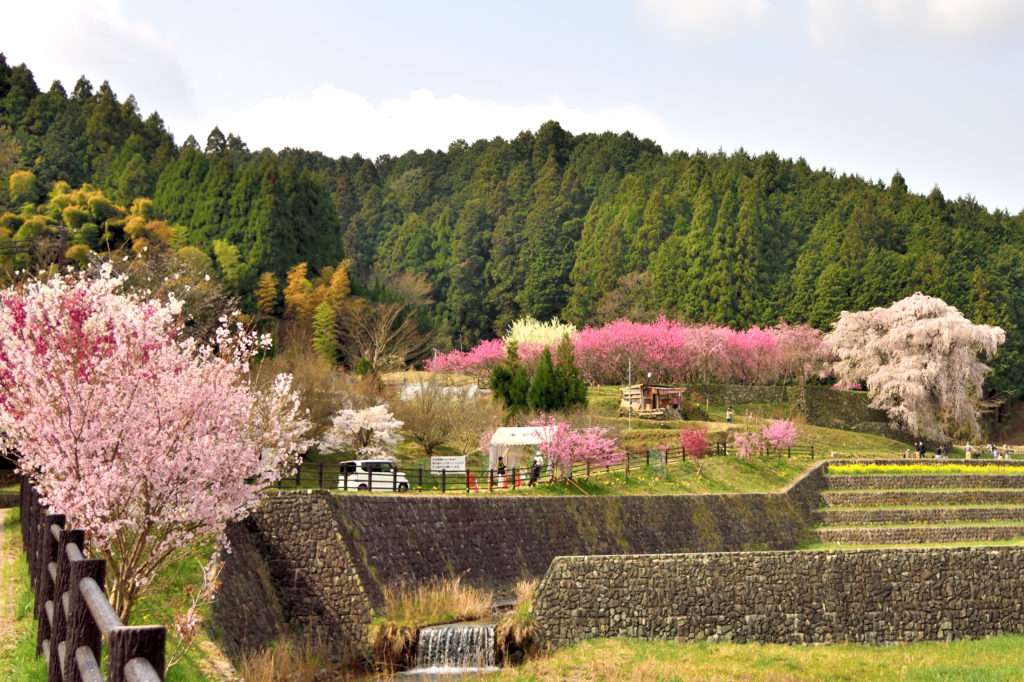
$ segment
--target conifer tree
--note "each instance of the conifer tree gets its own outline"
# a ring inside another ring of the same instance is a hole
[[[563,405],[564,409],[570,409],[578,405],[584,407],[587,403],[587,397],[586,386],[581,377],[575,362],[575,358],[572,341],[567,333],[559,343],[556,354],[557,358],[554,370],[557,382],[563,395]]]
[[[527,395],[527,401],[531,410],[542,412],[549,412],[564,409],[566,396],[562,386],[556,375],[549,348],[544,348],[535,370],[534,376]]]

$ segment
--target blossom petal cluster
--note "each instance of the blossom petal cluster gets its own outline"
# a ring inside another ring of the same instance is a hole
[[[872,400],[871,406],[886,411],[891,419],[914,434],[943,442],[948,438],[947,429],[968,433],[976,439],[979,435],[977,400],[981,397],[983,382],[990,369],[979,360],[979,356],[993,357],[1007,336],[1000,327],[972,323],[958,310],[938,298],[916,293],[886,307],[857,312],[843,312],[828,338],[837,358],[834,371],[839,380],[852,381],[864,380]]]
[[[820,331],[804,326],[779,325],[738,331],[722,326],[684,324],[663,317],[652,323],[639,323],[621,319],[599,327],[585,327],[571,336],[576,362],[583,379],[590,384],[626,384],[631,370],[633,378],[651,376],[652,381],[667,383],[698,382],[702,383],[733,382],[768,384],[797,378],[804,379],[821,373],[829,362],[829,350]],[[453,351],[427,363],[427,369],[485,375],[505,357],[505,344],[501,339],[483,342],[468,352]],[[519,359],[529,366],[541,355],[544,344],[519,343]]]
[[[625,455],[618,447],[614,438],[608,437],[607,430],[601,427],[573,429],[569,423],[555,421],[553,417],[543,414],[540,419],[532,421],[530,425],[536,427],[535,431],[540,441],[537,447],[540,453],[551,462],[554,471],[567,472],[576,464],[584,464],[588,467],[610,466],[625,460]]]
[[[124,549],[132,538],[147,537],[153,540],[144,550],[158,558],[202,535],[221,537],[226,520],[243,518],[258,500],[260,489],[293,469],[307,444],[302,437],[308,426],[286,376],[259,391],[247,376],[249,360],[264,341],[226,323],[216,332],[216,346],[181,337],[180,304],[172,300],[146,300],[120,293],[122,281],[105,269],[99,277],[64,276],[28,281],[0,292],[0,428],[19,471],[28,475],[52,510],[66,514],[71,525],[89,530],[93,547],[109,550],[116,539]],[[131,579],[145,581],[143,571]]]
[[[332,426],[325,434],[321,444],[323,448],[329,451],[354,451],[356,455],[366,458],[385,457],[401,439],[397,432],[403,425],[402,421],[396,419],[385,404],[359,410],[343,409],[337,412],[332,419]]]

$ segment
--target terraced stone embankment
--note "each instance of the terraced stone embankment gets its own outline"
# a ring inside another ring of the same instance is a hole
[[[814,531],[820,542],[832,544],[881,545],[908,545],[924,543],[982,543],[1024,538],[1024,469],[1009,464],[1006,474],[941,474],[941,464],[936,463],[936,474],[826,475],[827,489],[820,494],[826,506],[812,512],[819,525]]]

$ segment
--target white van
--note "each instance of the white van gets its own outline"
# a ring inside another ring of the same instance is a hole
[[[338,490],[352,490],[391,491],[404,492],[409,490],[409,484],[406,475],[397,471],[394,463],[387,460],[356,460],[341,463],[338,480]]]

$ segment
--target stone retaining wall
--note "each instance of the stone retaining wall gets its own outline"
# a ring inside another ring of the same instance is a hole
[[[973,507],[886,509],[823,509],[814,511],[815,524],[845,525],[935,523],[999,521],[1024,521],[1024,506],[1017,507]]]
[[[908,544],[970,542],[1010,540],[1024,537],[1024,525],[999,525],[997,526],[931,526],[887,527],[883,526],[852,528],[822,528],[814,531],[819,541],[868,545],[883,544]]]
[[[357,565],[359,558],[354,555],[334,518],[330,495],[320,490],[268,496],[243,523],[229,525],[229,540],[240,549],[227,555],[221,576],[222,587],[213,605],[213,621],[236,656],[248,649],[261,648],[284,632],[296,631],[324,641],[334,655],[347,660],[358,660],[368,653],[368,628],[371,618],[371,604]]]
[[[896,475],[829,475],[825,477],[828,488],[836,490],[887,489],[917,489],[940,488],[968,489],[979,488],[1024,488],[1024,474],[898,474]]]
[[[554,560],[534,599],[534,613],[543,639],[554,646],[568,645],[590,637],[627,636],[648,639],[662,639],[792,643],[862,642],[877,643],[959,639],[1024,632],[1024,548],[896,549],[823,552],[728,553],[645,556],[562,557]]]
[[[542,578],[555,556],[578,555],[791,549],[811,536],[807,528],[813,509],[821,505],[824,463],[820,463],[780,493],[753,494],[536,497],[492,495],[463,496],[331,494],[325,491],[279,491],[269,493],[245,523],[232,525],[228,538],[243,550],[229,560],[221,577],[225,586],[215,603],[214,618],[235,653],[264,645],[287,627],[304,632],[329,633],[332,641],[345,640],[343,656],[358,657],[365,651],[367,629],[373,609],[381,604],[381,587],[459,576],[467,583],[507,594],[521,578]]]
[[[976,489],[974,490],[922,490],[918,491],[904,490],[852,491],[823,491],[821,495],[825,503],[831,507],[925,506],[980,504],[1024,504],[1024,489],[1004,489],[998,490]]]
[[[0,508],[9,508],[18,507],[20,504],[20,495],[17,493],[4,493],[0,495]]]

